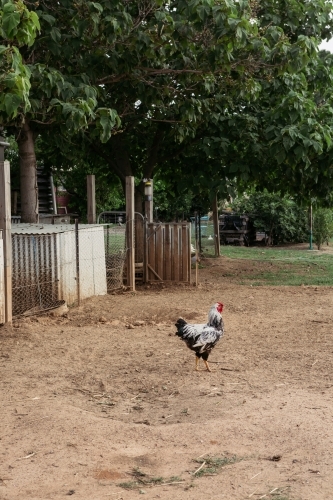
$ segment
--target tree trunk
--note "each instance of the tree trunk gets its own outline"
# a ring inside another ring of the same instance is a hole
[[[37,175],[35,149],[35,140],[33,132],[30,127],[28,122],[25,122],[22,128],[19,136],[17,140],[19,151],[20,175],[21,214],[21,222],[28,223],[38,223],[38,198]]]

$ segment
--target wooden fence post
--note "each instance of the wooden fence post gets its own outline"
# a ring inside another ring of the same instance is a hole
[[[218,208],[217,197],[217,193],[213,201],[213,215],[214,233],[214,237],[215,255],[216,257],[220,256],[220,242],[219,227]]]
[[[4,147],[9,146],[0,135],[0,230],[2,230],[4,250],[4,277],[5,299],[5,313],[4,315],[5,323],[12,323],[12,255],[11,232],[11,196],[10,173],[10,165],[8,161],[4,161]]]
[[[88,224],[96,224],[96,210],[95,189],[95,175],[87,175],[87,214]]]
[[[134,226],[134,176],[126,176],[126,231],[127,253],[127,284],[131,290],[135,291],[135,249]]]
[[[153,222],[153,181],[152,179],[148,179],[145,183],[144,191],[145,197],[145,215],[149,224]]]

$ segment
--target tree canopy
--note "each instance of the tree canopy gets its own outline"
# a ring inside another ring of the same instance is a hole
[[[1,0],[0,49],[7,58],[0,68],[0,88],[7,96],[6,104],[0,100],[0,122],[10,131],[14,129],[21,145],[22,171],[36,161],[31,146],[28,152],[22,143],[27,136],[31,145],[39,133],[47,145],[48,163],[63,169],[74,164],[79,152],[85,157],[91,172],[103,161],[106,171],[113,172],[123,183],[126,175],[135,175],[138,180],[156,175],[172,184],[206,192],[219,189],[224,194],[239,183],[265,183],[271,189],[285,187],[293,191],[301,191],[303,198],[328,196],[327,186],[331,180],[331,98],[327,89],[331,83],[332,69],[329,54],[318,54],[318,42],[330,36],[332,3],[320,0],[233,1],[200,0],[184,1],[143,0],[126,2],[103,0],[95,2],[59,0],[56,6],[49,0],[41,1],[37,4],[13,0]],[[6,79],[15,69],[15,85]]]

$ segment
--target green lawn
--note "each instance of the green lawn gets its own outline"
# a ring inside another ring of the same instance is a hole
[[[333,286],[333,253],[321,254],[317,251],[303,250],[279,249],[263,247],[252,247],[252,248],[232,246],[221,246],[221,255],[234,259],[245,260],[250,261],[248,266],[243,266],[244,272],[229,272],[228,276],[241,284],[251,284],[252,286],[269,285],[318,285]],[[236,261],[235,263],[235,269],[237,269]]]

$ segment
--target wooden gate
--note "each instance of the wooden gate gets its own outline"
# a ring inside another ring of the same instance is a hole
[[[145,263],[145,281],[161,281],[190,282],[191,278],[191,223],[147,223],[146,228]]]

